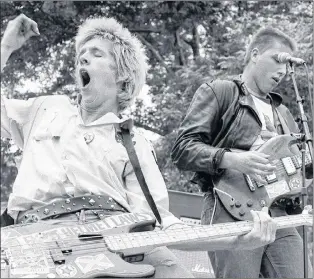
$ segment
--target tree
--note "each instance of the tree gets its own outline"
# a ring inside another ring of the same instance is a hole
[[[141,1],[127,2],[105,1],[91,2],[79,1],[14,2],[1,2],[1,29],[2,35],[8,21],[22,12],[38,22],[41,36],[31,39],[23,48],[12,55],[2,75],[2,91],[11,98],[26,98],[46,94],[65,94],[74,99],[77,93],[74,77],[74,37],[79,24],[89,16],[113,16],[138,36],[146,48],[151,68],[148,74],[149,95],[152,101],[152,106],[148,107],[139,99],[133,112],[136,125],[160,135],[159,140],[155,142],[159,165],[169,188],[185,191],[198,191],[198,187],[189,182],[190,173],[178,171],[173,165],[169,157],[170,151],[175,138],[177,129],[184,116],[195,91],[206,80],[229,77],[242,73],[244,53],[251,35],[264,25],[270,25],[278,27],[298,41],[299,49],[296,55],[308,61],[311,77],[313,72],[312,7],[312,1],[283,2],[279,1],[237,1],[233,2],[223,1],[210,2],[206,1]],[[12,180],[5,177],[12,177],[12,170],[16,173],[15,160],[22,152],[13,148],[11,141],[2,141],[1,158],[2,174],[5,178],[1,181],[2,189],[10,187]],[[278,91],[282,92],[285,104],[289,106],[294,115],[298,114],[291,81],[288,79],[279,86]],[[305,73],[298,69],[298,83],[300,92],[307,92],[307,81]],[[38,91],[21,94],[21,90],[28,81],[38,81]],[[304,106],[311,124],[309,102],[306,102]]]

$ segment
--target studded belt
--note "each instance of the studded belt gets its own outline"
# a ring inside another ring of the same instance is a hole
[[[30,218],[35,219],[34,221],[40,220],[44,220],[57,215],[61,215],[69,213],[74,213],[79,211],[83,209],[90,210],[117,211],[127,212],[127,210],[119,204],[112,198],[108,196],[104,195],[89,195],[85,196],[82,196],[70,198],[66,198],[46,205],[32,210],[25,211],[20,213],[17,219],[17,223],[23,223]]]

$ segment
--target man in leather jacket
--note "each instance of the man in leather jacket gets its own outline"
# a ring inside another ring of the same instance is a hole
[[[265,182],[262,176],[271,175],[275,169],[274,162],[269,160],[269,155],[255,151],[260,146],[268,139],[277,135],[289,132],[298,133],[298,128],[290,112],[282,103],[281,95],[271,92],[286,74],[286,64],[277,61],[277,54],[283,52],[291,54],[296,50],[296,44],[292,39],[282,32],[269,26],[257,32],[247,50],[243,74],[239,78],[232,81],[224,80],[217,80],[202,84],[196,92],[185,117],[179,129],[177,138],[171,153],[172,159],[178,168],[195,172],[193,180],[198,183],[205,195],[202,216],[202,224],[231,222],[236,220],[228,212],[217,195],[212,180],[222,175],[225,169],[232,169],[248,175],[263,184]],[[277,231],[275,242],[263,247],[248,251],[224,251],[208,252],[217,278],[258,278],[261,272],[263,277],[290,278],[298,278],[303,277],[303,256],[302,239],[295,228],[288,228]],[[271,217],[286,215],[286,210],[287,199],[282,203],[275,203],[270,208]],[[231,152],[238,148],[243,152]]]

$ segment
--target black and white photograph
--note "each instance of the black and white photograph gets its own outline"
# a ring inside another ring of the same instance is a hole
[[[313,278],[313,107],[314,1],[21,1],[1,1],[1,217],[1,278]]]

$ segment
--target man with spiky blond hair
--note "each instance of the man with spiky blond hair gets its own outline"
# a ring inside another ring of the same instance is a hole
[[[23,148],[23,159],[9,199],[6,220],[11,216],[15,223],[39,225],[46,229],[56,224],[70,225],[94,222],[113,214],[122,213],[144,213],[153,215],[149,205],[144,196],[129,158],[126,149],[121,141],[120,124],[125,122],[126,118],[121,116],[122,112],[129,107],[144,85],[148,67],[146,55],[139,40],[113,18],[92,18],[85,21],[79,28],[76,38],[76,74],[77,84],[80,90],[76,105],[72,104],[66,96],[44,96],[25,101],[2,98],[1,109],[1,136],[12,138],[19,147]],[[133,141],[143,174],[162,219],[162,230],[183,226],[182,222],[169,212],[169,203],[167,189],[154,157],[152,147],[143,136],[134,131]],[[275,224],[266,213],[253,212],[254,226],[251,232],[243,236],[226,238],[221,240],[199,242],[191,249],[206,250],[217,249],[231,245],[239,249],[252,248],[250,241],[254,239],[257,246],[273,241],[276,229]],[[9,23],[1,43],[1,70],[11,53],[21,47],[28,38],[40,34],[35,22],[22,14]],[[170,278],[192,277],[191,273],[178,263],[174,255],[165,247],[160,247],[145,254],[144,262],[155,266],[155,276]],[[98,199],[105,199],[109,201],[95,209]],[[60,207],[64,209],[62,213],[48,209]],[[175,248],[190,249],[183,245]],[[109,202],[110,208],[103,210]]]

